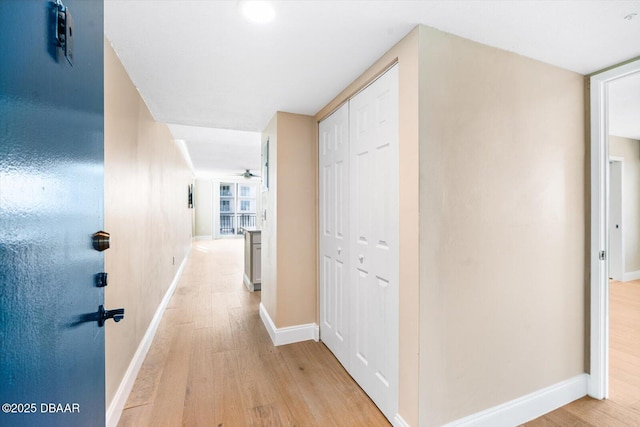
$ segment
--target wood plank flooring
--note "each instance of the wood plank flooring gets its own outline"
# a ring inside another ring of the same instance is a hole
[[[243,259],[243,241],[238,239],[195,242],[191,257],[162,321],[130,395],[119,423],[121,427],[168,426],[228,427],[261,426],[387,426],[390,424],[323,344],[310,341],[274,348],[258,314],[261,292],[249,293],[242,283]],[[640,426],[640,281],[623,283],[611,281],[610,356],[610,399],[599,401],[586,397],[523,425],[527,427],[595,427]]]
[[[526,427],[589,426],[597,427],[640,426],[640,281],[624,282],[610,281],[610,288],[610,395],[609,399],[601,401],[586,397],[525,424]]]
[[[259,317],[260,292],[249,293],[242,282],[243,260],[243,242],[239,239],[194,242],[192,254],[174,295],[165,313],[148,354],[141,368],[118,425],[122,427],[167,426],[229,427],[262,426],[389,426],[388,421],[322,343],[310,341],[278,347],[274,347]]]

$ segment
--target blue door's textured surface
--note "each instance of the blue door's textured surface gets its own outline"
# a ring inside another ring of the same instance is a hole
[[[95,286],[94,275],[104,269],[103,255],[91,248],[91,235],[103,227],[103,0],[64,0],[75,21],[74,66],[70,65],[55,45],[50,2],[41,0],[0,0],[0,405],[0,426],[103,426],[105,413],[104,390],[104,328],[99,328],[96,319],[97,307],[103,303],[103,290]]]

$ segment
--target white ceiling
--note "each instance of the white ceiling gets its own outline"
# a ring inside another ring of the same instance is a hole
[[[418,24],[425,24],[466,38],[514,52],[585,75],[640,55],[640,15],[628,21],[623,18],[632,13],[640,13],[640,0],[523,0],[517,1],[473,0],[387,1],[342,0],[273,1],[277,17],[272,23],[260,25],[248,22],[242,17],[236,0],[105,0],[105,32],[156,120],[176,124],[247,131],[262,131],[277,110],[313,115],[318,111],[380,56]],[[175,133],[176,138],[185,139],[196,164],[206,141],[193,142]]]
[[[184,141],[188,150],[196,175],[201,178],[214,178],[226,180],[236,177],[247,169],[258,175],[260,174],[261,134],[257,132],[240,131],[169,124],[169,128],[175,139]]]

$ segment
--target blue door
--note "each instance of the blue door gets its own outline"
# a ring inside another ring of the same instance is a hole
[[[44,0],[0,0],[0,405],[0,426],[105,426],[104,329],[97,325],[98,309],[103,302],[103,289],[96,286],[96,274],[104,270],[103,254],[93,249],[91,235],[103,228],[103,0],[63,0],[73,19],[73,65],[66,59],[64,50],[56,45],[56,3]]]

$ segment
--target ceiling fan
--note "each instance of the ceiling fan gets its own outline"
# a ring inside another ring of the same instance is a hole
[[[246,170],[242,173],[237,174],[238,176],[242,176],[247,179],[256,177],[257,178],[261,177],[260,176],[251,172],[252,171],[248,169],[244,169]]]

